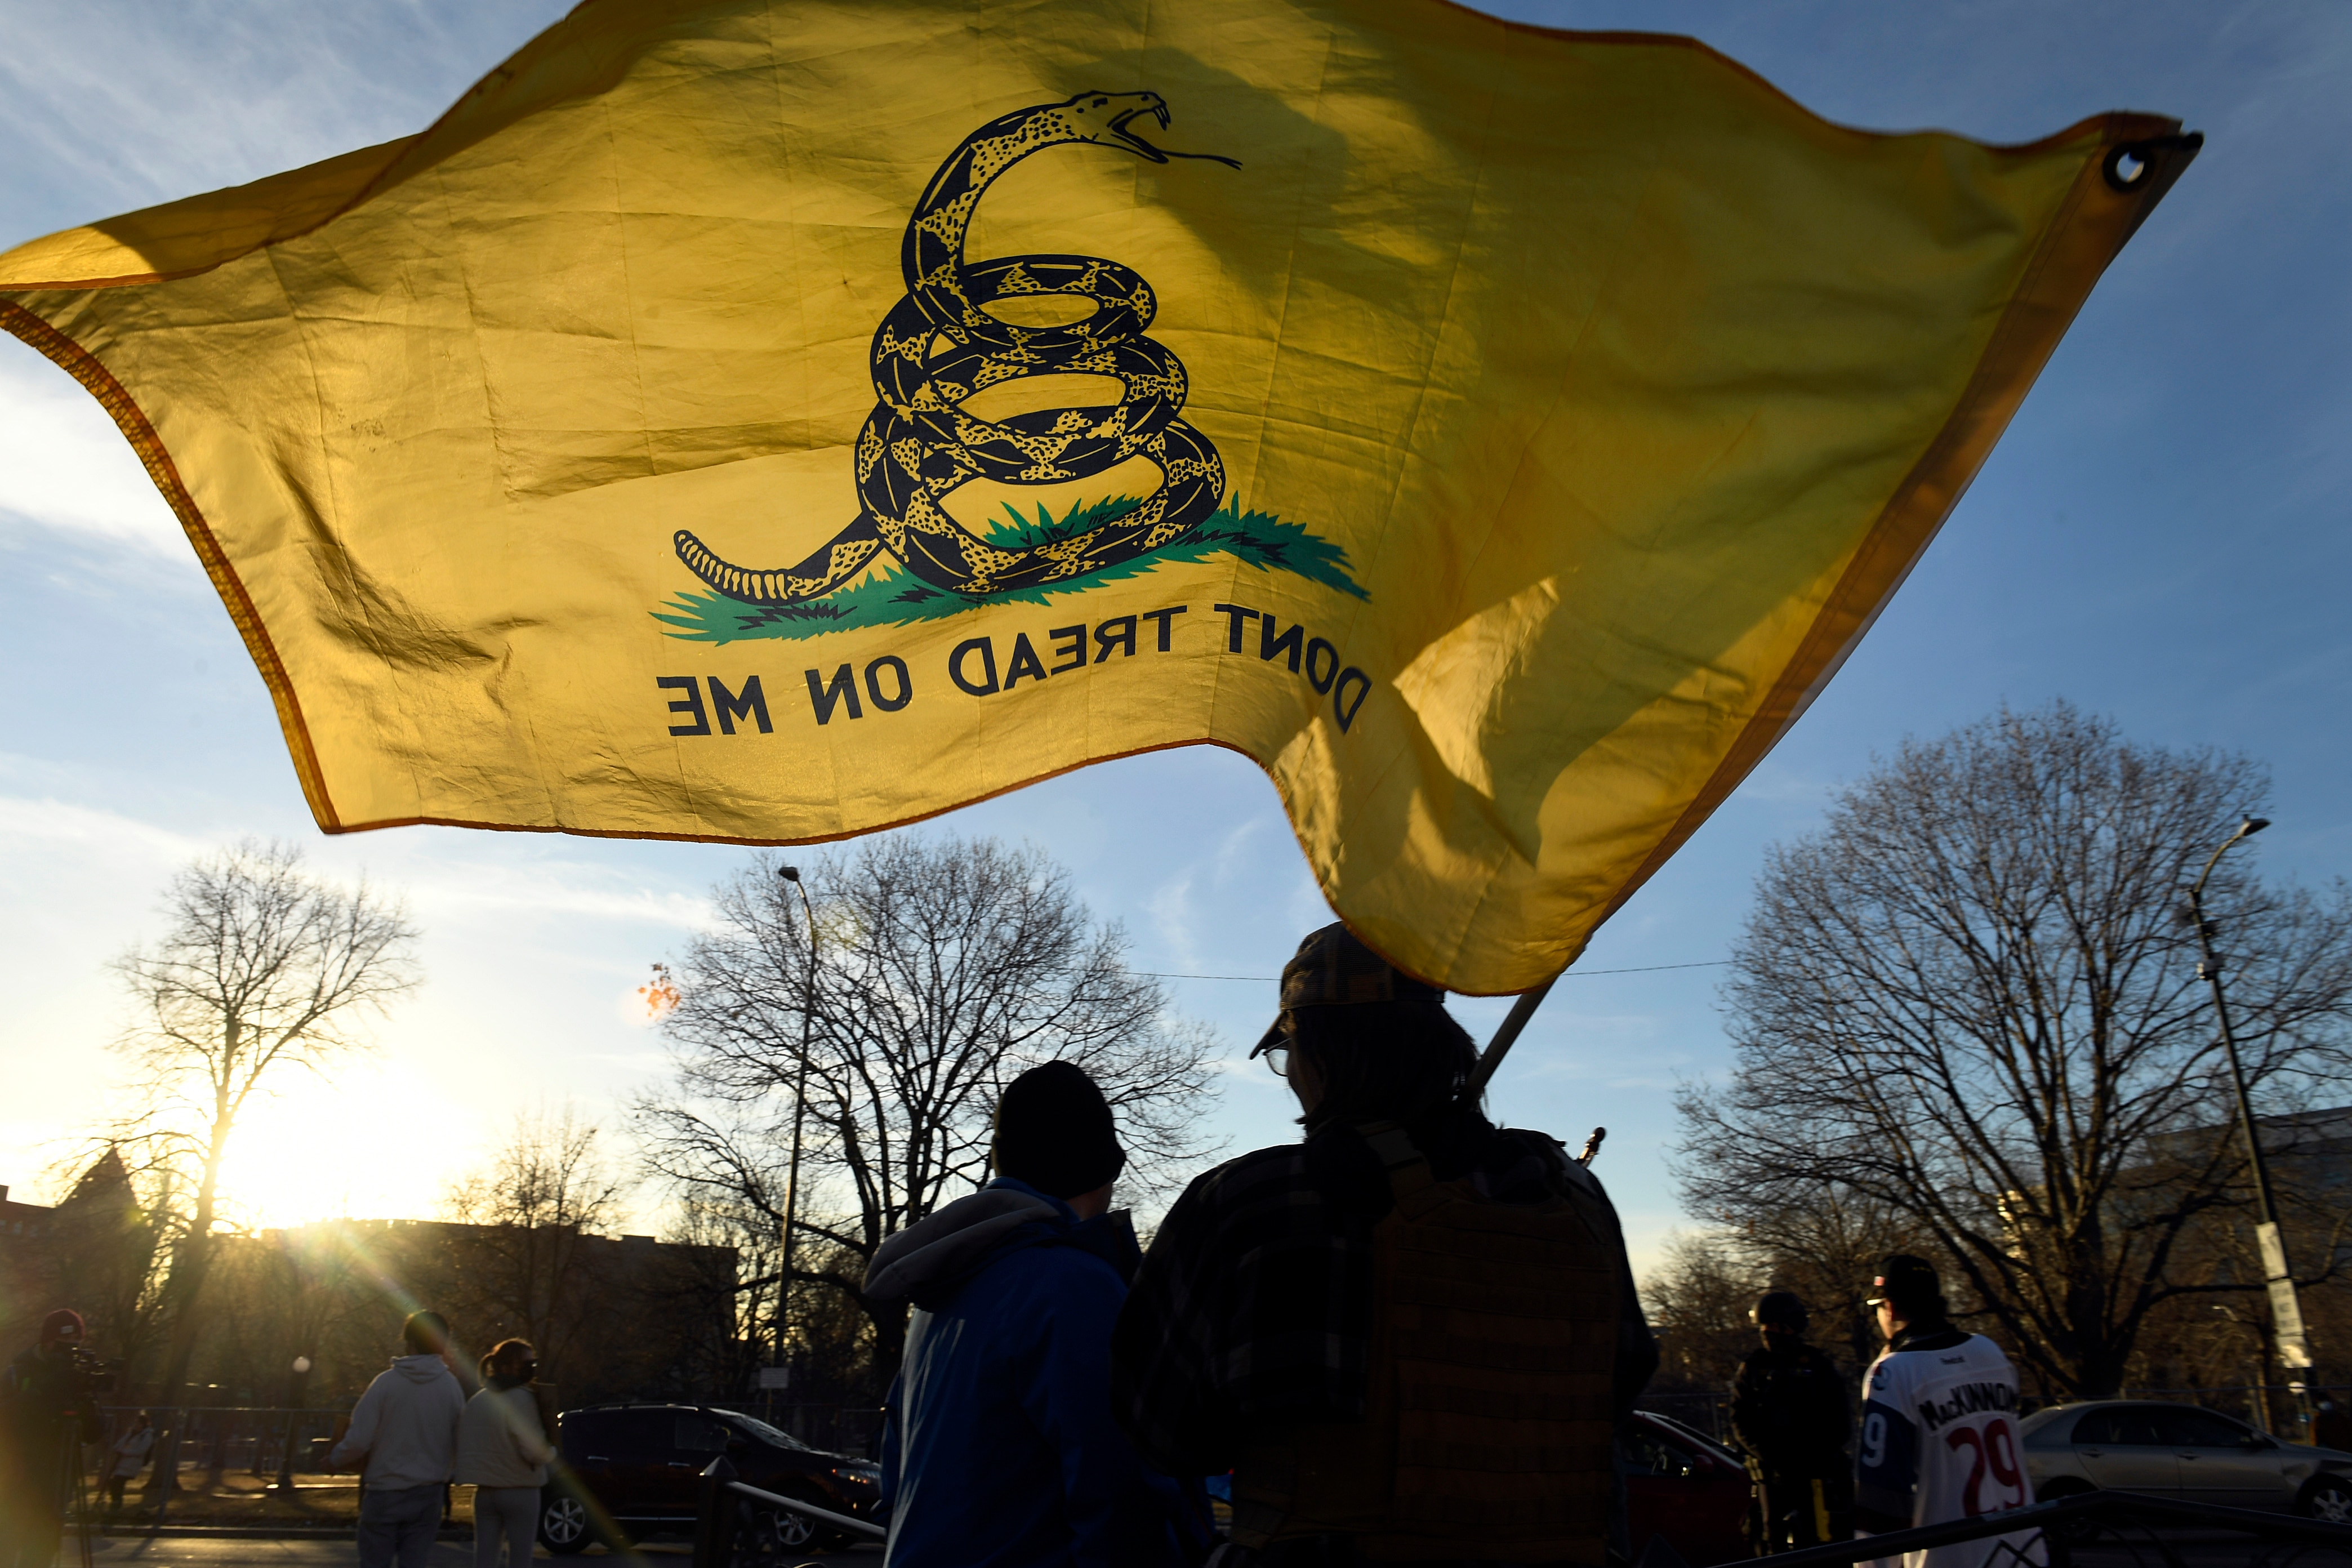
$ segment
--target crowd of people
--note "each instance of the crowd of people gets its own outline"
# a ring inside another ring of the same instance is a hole
[[[538,1402],[534,1352],[528,1342],[512,1338],[497,1344],[478,1364],[478,1389],[469,1398],[458,1380],[448,1325],[438,1313],[420,1310],[405,1319],[403,1353],[372,1381],[330,1448],[328,1468],[357,1471],[362,1479],[357,1532],[361,1568],[423,1568],[445,1519],[452,1484],[473,1486],[477,1568],[527,1568],[532,1555],[541,1499],[553,1451],[551,1415]],[[0,1371],[0,1568],[54,1568],[65,1514],[83,1472],[81,1453],[104,1435],[95,1386],[79,1355],[86,1328],[78,1313],[61,1309],[45,1320],[37,1343]],[[124,1489],[151,1461],[157,1437],[149,1412],[140,1410],[106,1448],[104,1479],[109,1514],[121,1511]]]
[[[1894,1255],[1882,1263],[1869,1300],[1885,1348],[1864,1376],[1864,1402],[1857,1420],[1843,1378],[1826,1355],[1804,1341],[1810,1315],[1801,1299],[1785,1290],[1763,1295],[1750,1313],[1762,1342],[1744,1359],[1734,1385],[1730,1414],[1734,1437],[1747,1457],[1755,1489],[1753,1532],[1759,1552],[1777,1552],[2001,1510],[2033,1501],[2016,1429],[2021,1396],[2014,1369],[1992,1340],[1956,1329],[1933,1265],[1912,1255]],[[1980,1563],[1992,1548],[1980,1544],[1937,1554],[1935,1568]],[[2031,1538],[2019,1538],[2016,1545],[2030,1555]]]
[[[1190,1184],[1144,1253],[1109,1203],[1123,1161],[1108,1104],[1076,1067],[1047,1063],[1010,1085],[998,1109],[992,1184],[884,1243],[867,1276],[867,1292],[916,1309],[883,1442],[892,1568],[964,1568],[973,1563],[1311,1568],[1404,1562],[1437,1568],[1593,1568],[1631,1560],[1615,1441],[1657,1363],[1612,1205],[1587,1165],[1543,1133],[1496,1128],[1467,1094],[1477,1050],[1442,1001],[1336,924],[1310,935],[1284,970],[1280,1014],[1255,1049],[1296,1092],[1304,1138],[1225,1163]],[[1842,1377],[1804,1336],[1804,1304],[1779,1291],[1757,1303],[1761,1344],[1741,1369],[1732,1414],[1757,1485],[1757,1546],[1764,1552],[1895,1531],[2032,1500],[1994,1496],[1966,1478],[1969,1447],[2015,1475],[2016,1374],[1991,1341],[1954,1329],[1933,1267],[1903,1255],[1883,1265],[1871,1299],[1887,1349],[1869,1371],[1858,1427]],[[1212,1529],[1203,1476],[1230,1496],[1230,1528]]]
[[[867,1277],[868,1294],[902,1295],[916,1307],[883,1444],[893,1568],[992,1563],[1280,1567],[1366,1562],[1601,1564],[1611,1550],[1615,1433],[1656,1363],[1613,1209],[1590,1172],[1543,1134],[1496,1129],[1465,1093],[1477,1052],[1434,988],[1402,974],[1337,924],[1309,936],[1284,970],[1279,1016],[1255,1049],[1297,1095],[1305,1138],[1230,1161],[1194,1181],[1166,1215],[1147,1255],[1108,1201],[1123,1159],[1104,1097],[1076,1067],[1048,1063],[1010,1085],[997,1113],[994,1183],[883,1245]],[[1217,1540],[1202,1477],[1230,1489],[1230,1528]]]
[[[1616,1439],[1658,1362],[1611,1201],[1585,1163],[1540,1132],[1496,1128],[1469,1093],[1478,1053],[1435,989],[1397,971],[1339,924],[1309,935],[1283,970],[1279,1015],[1251,1053],[1286,1079],[1300,1107],[1301,1140],[1230,1160],[1190,1184],[1144,1252],[1111,1194],[1126,1163],[1110,1104],[1078,1066],[1051,1061],[1008,1084],[994,1112],[992,1183],[883,1242],[864,1281],[868,1299],[911,1306],[905,1356],[889,1393],[880,1452],[889,1568],[1333,1568],[1402,1562],[1435,1568],[1595,1568],[1630,1561]],[[1758,1483],[1759,1550],[1779,1550],[1982,1511],[1965,1458],[2014,1473],[2015,1375],[1997,1346],[1953,1328],[1932,1267],[1901,1256],[1883,1266],[1873,1301],[1887,1349],[1868,1372],[1858,1428],[1838,1373],[1804,1339],[1804,1304],[1775,1292],[1754,1310],[1762,1342],[1740,1370],[1732,1418]],[[361,1474],[360,1568],[424,1568],[455,1483],[473,1486],[477,1568],[528,1563],[552,1447],[530,1344],[508,1339],[479,1360],[479,1392],[466,1394],[446,1321],[426,1310],[405,1320],[403,1350],[361,1397],[327,1462]],[[48,1568],[58,1542],[53,1480],[96,1419],[64,1373],[82,1325],[64,1312],[0,1384],[11,1450],[1,1568]],[[142,1421],[113,1446],[113,1493],[145,1463],[154,1436]],[[1227,1526],[1216,1526],[1212,1489],[1230,1502]]]

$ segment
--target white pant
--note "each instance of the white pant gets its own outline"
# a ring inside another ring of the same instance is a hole
[[[500,1539],[511,1543],[509,1561],[513,1568],[530,1568],[541,1494],[538,1487],[491,1488],[477,1487],[474,1496],[475,1534],[475,1568],[501,1568]]]

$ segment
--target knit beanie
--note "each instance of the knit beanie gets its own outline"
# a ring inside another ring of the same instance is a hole
[[[1005,1088],[996,1109],[992,1162],[998,1175],[1020,1181],[1047,1194],[1061,1199],[1093,1191],[1117,1179],[1127,1159],[1117,1139],[1111,1109],[1086,1071],[1066,1061],[1052,1061],[1024,1072]]]

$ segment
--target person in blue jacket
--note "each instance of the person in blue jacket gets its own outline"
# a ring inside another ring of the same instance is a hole
[[[868,1299],[914,1304],[904,1361],[890,1394],[882,1458],[884,1501],[890,1510],[887,1568],[1165,1568],[1197,1560],[1212,1544],[1203,1500],[1146,1467],[1110,1415],[1109,1337],[1140,1256],[1127,1213],[1108,1210],[1114,1184],[1125,1163],[1108,1101],[1082,1068],[1056,1060],[1024,1072],[1004,1089],[997,1109],[992,1156],[996,1180],[882,1243],[865,1281]]]

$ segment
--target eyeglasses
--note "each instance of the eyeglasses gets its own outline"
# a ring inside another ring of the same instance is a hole
[[[1290,1048],[1287,1045],[1268,1047],[1263,1054],[1263,1058],[1276,1075],[1287,1079],[1288,1073]]]

